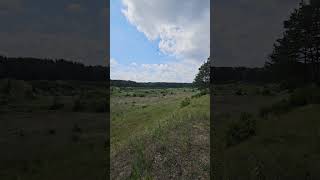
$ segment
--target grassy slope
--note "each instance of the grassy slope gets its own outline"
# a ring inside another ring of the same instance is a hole
[[[192,99],[191,104],[183,108],[180,108],[181,101],[187,96],[192,96],[190,90],[174,89],[169,89],[167,95],[163,96],[156,93],[151,94],[146,97],[139,98],[133,97],[123,101],[118,97],[116,101],[131,106],[127,110],[125,107],[125,113],[121,116],[117,115],[117,105],[111,106],[113,116],[112,121],[112,137],[111,141],[112,145],[112,178],[125,179],[125,178],[136,179],[144,178],[159,179],[179,178],[190,179],[197,177],[208,177],[209,165],[209,99],[207,95],[196,99]],[[126,145],[122,148],[116,148],[119,141]],[[132,101],[136,102],[134,106],[131,105]],[[122,140],[118,137],[125,138]],[[172,90],[175,94],[171,94]]]
[[[261,178],[270,179],[304,179],[309,178],[316,179],[320,179],[320,174],[317,170],[320,164],[319,124],[320,111],[320,105],[309,105],[291,109],[289,112],[276,115],[271,115],[266,118],[262,118],[258,116],[258,112],[262,107],[271,105],[287,95],[281,92],[273,92],[273,96],[265,96],[255,93],[249,89],[259,88],[259,86],[250,86],[240,85],[249,94],[242,96],[238,96],[230,89],[236,89],[237,85],[231,85],[227,87],[220,87],[220,91],[216,89],[216,97],[215,106],[218,110],[214,115],[221,123],[219,127],[222,129],[220,135],[225,134],[224,130],[229,122],[233,120],[238,119],[241,112],[248,112],[252,113],[257,121],[257,130],[256,135],[236,145],[225,149],[223,154],[224,158],[225,175],[226,179],[257,179]]]
[[[1,179],[62,179],[104,179],[106,163],[105,158],[105,147],[106,113],[98,113],[90,109],[79,112],[73,112],[72,108],[75,97],[79,95],[82,90],[84,91],[82,98],[91,94],[102,94],[105,89],[102,84],[98,85],[87,83],[78,82],[74,84],[71,82],[56,82],[50,81],[36,82],[11,81],[11,86],[10,93],[4,94],[1,90],[1,102],[8,98],[8,103],[1,104],[0,119],[0,175]],[[59,101],[65,105],[57,110],[49,110],[53,103],[54,96],[59,96]],[[32,85],[34,96],[32,98],[26,95],[27,90],[31,90]],[[6,81],[1,81],[2,89]],[[75,130],[75,125],[81,130]],[[71,89],[65,86],[72,86]],[[41,91],[42,87],[46,89]]]

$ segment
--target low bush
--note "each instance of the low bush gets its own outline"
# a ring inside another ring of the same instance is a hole
[[[256,120],[251,114],[247,113],[242,113],[239,120],[237,121],[233,121],[229,126],[226,132],[226,143],[227,147],[228,147],[239,144],[240,143],[253,136],[256,135]]]
[[[108,111],[108,101],[106,100],[98,100],[100,101],[95,101],[93,105],[95,112],[103,113]]]
[[[191,96],[191,98],[198,98],[207,94],[207,92],[205,91],[200,91],[200,92],[196,94]]]
[[[76,98],[74,101],[72,109],[74,112],[78,112],[86,110],[85,109],[85,105],[83,101],[82,102],[81,98]]]
[[[52,135],[56,134],[56,130],[54,129],[49,129],[48,132],[49,135]]]
[[[269,107],[265,107],[260,110],[260,117],[264,117],[271,113],[276,114],[284,113],[291,110],[291,109],[309,104],[320,104],[320,88],[316,87],[305,87],[307,88],[302,88],[294,90],[287,99],[284,99],[276,103]]]
[[[264,87],[261,92],[262,95],[264,96],[268,96],[272,95],[272,94],[271,90],[266,87]]]
[[[72,129],[73,132],[76,133],[82,133],[82,128],[80,128],[80,126],[76,123],[75,123]]]
[[[284,99],[276,103],[269,107],[265,107],[260,109],[259,115],[262,117],[266,117],[267,115],[271,113],[279,115],[278,114],[284,113],[290,110],[291,107],[292,109],[292,106],[289,101],[290,100]]]
[[[190,98],[187,97],[183,100],[182,101],[180,105],[181,108],[188,106],[191,102]]]
[[[58,96],[56,96],[53,98],[53,102],[49,109],[52,110],[58,110],[63,108],[64,106],[64,104],[63,104]]]
[[[241,96],[245,94],[244,93],[242,89],[238,89],[237,91],[236,89],[235,95]]]

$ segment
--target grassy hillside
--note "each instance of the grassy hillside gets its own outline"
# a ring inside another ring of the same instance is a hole
[[[319,139],[319,121],[320,113],[319,88],[315,87],[309,87],[293,90],[282,90],[280,86],[274,85],[263,86],[243,84],[230,84],[215,86],[215,99],[214,106],[216,110],[214,114],[215,119],[219,124],[220,131],[218,135],[220,139],[220,144],[224,148],[219,152],[223,159],[224,175],[225,179],[314,179],[320,179],[320,174],[317,170],[320,162]]]
[[[80,179],[105,179],[106,163],[105,155],[106,149],[106,116],[107,110],[106,87],[104,83],[94,82],[96,83],[75,81],[23,81],[3,79],[0,83],[0,175],[1,179],[20,179],[29,180],[46,179]]]
[[[198,92],[189,88],[164,88],[160,89],[140,88],[119,88],[113,87],[111,97],[111,177],[115,179],[193,179],[201,178],[206,179],[209,177],[209,99],[208,95],[202,96],[195,96]]]

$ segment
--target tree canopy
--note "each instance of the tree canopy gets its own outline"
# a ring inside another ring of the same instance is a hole
[[[76,62],[69,61],[62,59],[53,60],[51,59],[27,58],[16,58],[0,56],[0,78],[12,78],[22,80],[69,80],[92,81],[107,81],[109,77],[109,72],[107,67],[99,66],[87,66],[83,64]]]
[[[308,4],[301,2],[299,7],[293,11],[288,20],[284,21],[283,28],[284,26],[284,32],[282,37],[278,39],[274,45],[273,52],[269,55],[269,60],[266,64],[266,67],[271,71],[273,76],[282,80],[300,82],[319,82],[320,78],[320,7],[318,1],[312,1]]]
[[[203,90],[209,88],[210,80],[210,58],[208,58],[208,60],[201,65],[199,69],[198,73],[195,78],[193,83],[195,87],[200,88],[198,89]]]

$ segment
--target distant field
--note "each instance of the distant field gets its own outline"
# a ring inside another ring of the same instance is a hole
[[[196,89],[188,88],[149,88],[111,87],[111,94],[111,179],[209,179],[209,96],[200,94]]]
[[[318,87],[307,87],[294,90],[283,89],[281,86],[273,84],[267,85],[256,85],[240,83],[235,84],[217,85],[214,88],[214,111],[213,115],[219,131],[218,135],[220,151],[217,153],[223,159],[220,159],[224,168],[224,177],[227,179],[319,179],[320,175],[318,168],[320,164],[320,146],[319,142],[320,122],[320,92]]]
[[[98,83],[67,81],[27,81],[9,80],[3,79],[0,83],[0,174],[1,180],[12,179],[34,180],[81,179],[85,180],[92,179],[105,179],[106,163],[105,155],[106,149],[107,96],[107,88],[104,82]]]

